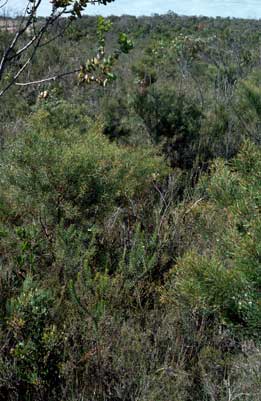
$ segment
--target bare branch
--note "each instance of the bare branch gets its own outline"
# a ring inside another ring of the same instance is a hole
[[[25,83],[20,82],[16,82],[15,85],[18,86],[23,87],[33,85],[37,85],[52,81],[56,81],[57,80],[65,77],[71,75],[75,74],[80,72],[82,70],[79,68],[74,70],[58,74],[51,77],[49,77],[39,80],[28,82],[23,82]]]
[[[9,62],[14,58],[12,57],[9,58],[17,43],[20,38],[27,30],[32,23],[32,21],[35,17],[34,16],[41,3],[41,0],[38,0],[36,4],[35,1],[33,4],[31,13],[28,18],[26,22],[23,27],[23,21],[24,23],[25,15],[22,19],[19,27],[11,43],[4,53],[4,54],[0,63],[0,81],[2,77],[7,63],[8,62]],[[26,10],[28,10],[30,1],[27,6]]]
[[[2,73],[3,73],[6,61],[8,62],[24,53],[34,44],[34,49],[32,54],[27,60],[13,77],[9,84],[0,92],[0,97],[6,93],[8,89],[12,86],[30,63],[35,55],[37,48],[39,48],[42,38],[44,34],[47,30],[50,24],[55,22],[61,16],[63,11],[55,15],[54,16],[54,12],[51,14],[50,18],[46,19],[46,23],[32,39],[24,46],[15,53],[15,55],[8,58],[8,55],[13,48],[15,43],[17,42],[19,37],[22,33],[21,32],[25,32],[25,28],[22,28],[15,36],[10,46],[4,56],[2,60],[2,64],[0,67],[0,79],[1,77],[1,67],[2,65]],[[38,1],[35,7],[39,7],[41,0]],[[29,26],[27,21],[26,27]]]
[[[6,93],[9,88],[16,83],[16,81],[26,68],[30,63],[34,57],[40,42],[45,31],[45,29],[42,29],[37,42],[32,53],[27,60],[18,71],[14,76],[8,85],[1,91],[0,92],[0,97]],[[47,29],[47,26],[43,27]]]
[[[59,33],[43,43],[39,45],[39,48],[41,48],[45,46],[46,46],[54,41],[63,35],[67,29],[68,29],[72,22],[70,19],[67,24],[62,28],[60,32],[57,32]]]
[[[52,5],[52,9],[50,14],[42,25],[37,23],[37,13],[43,0],[29,0],[26,7],[15,34],[10,43],[5,50],[0,61],[0,83],[6,73],[6,70],[11,71],[11,77],[9,77],[9,82],[0,92],[0,98],[12,85],[23,86],[30,85],[36,83],[41,83],[55,80],[64,76],[71,74],[72,72],[59,74],[48,78],[41,79],[32,83],[17,83],[17,80],[27,68],[35,55],[37,49],[47,45],[62,35],[74,19],[80,17],[82,12],[88,4],[105,4],[109,1],[103,0],[51,0]],[[43,39],[50,30],[50,28],[56,24],[60,17],[70,15],[67,24],[63,24],[59,32],[55,34],[50,38]],[[21,61],[22,65],[17,65],[16,61],[22,57],[23,61]],[[1,1],[9,1],[7,0],[0,0]]]
[[[0,5],[0,9],[7,5],[8,1],[9,0],[5,0],[2,5],[1,3]]]
[[[51,15],[51,18],[46,21],[45,25],[41,28],[39,32],[35,34],[31,40],[29,42],[16,52],[15,51],[15,55],[8,59],[9,61],[19,56],[30,48],[42,35],[48,29],[49,25],[59,19],[62,14],[62,12],[61,12],[55,16]],[[42,47],[50,42],[50,41],[47,42],[41,45],[39,43],[38,47]]]

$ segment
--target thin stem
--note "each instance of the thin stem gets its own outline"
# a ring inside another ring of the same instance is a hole
[[[49,77],[39,80],[28,82],[16,82],[15,85],[18,86],[23,87],[31,85],[37,85],[52,81],[55,81],[69,75],[76,74],[74,73],[80,72],[80,70],[79,68],[68,72],[66,72]],[[1,96],[1,92],[0,94]]]

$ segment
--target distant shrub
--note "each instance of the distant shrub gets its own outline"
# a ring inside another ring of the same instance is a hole
[[[162,143],[164,152],[170,161],[172,167],[178,167],[187,169],[192,168],[194,163],[202,156],[200,153],[200,133],[201,121],[203,117],[201,110],[193,100],[184,95],[178,95],[172,88],[157,88],[153,86],[144,94],[137,94],[134,101],[134,106],[136,111],[140,116],[144,122],[149,132],[154,143]]]

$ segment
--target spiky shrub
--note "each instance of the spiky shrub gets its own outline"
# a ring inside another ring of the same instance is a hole
[[[48,121],[49,116],[53,117],[48,110],[40,109],[34,119],[41,119],[37,129],[32,128],[7,145],[1,161],[1,174],[2,196],[9,205],[11,213],[18,213],[24,219],[36,219],[43,215],[49,222],[57,223],[62,219],[77,220],[101,216],[115,205],[126,204],[130,198],[141,199],[146,189],[155,179],[167,173],[161,158],[156,156],[154,151],[149,148],[140,149],[119,147],[110,143],[100,132],[100,126],[93,127],[84,133],[75,128],[60,129],[53,123],[55,130],[48,124],[45,129],[42,124]],[[57,112],[62,113],[61,108],[57,108]]]
[[[179,305],[180,311],[184,307],[188,314],[205,320],[209,325],[211,321],[228,329],[237,336],[256,337],[260,326],[260,298],[259,294],[260,282],[260,179],[260,166],[261,157],[260,150],[247,142],[238,156],[228,165],[221,161],[215,163],[210,181],[205,176],[199,185],[198,190],[201,195],[201,201],[191,211],[194,215],[195,235],[197,231],[192,250],[179,260],[173,271],[169,286],[168,297],[175,305]],[[200,243],[200,254],[198,245]]]
[[[101,133],[102,129],[98,124],[94,125],[86,118],[83,107],[73,109],[69,104],[52,102],[37,110],[28,125],[28,130],[6,144],[6,149],[1,155],[0,169],[1,173],[0,218],[1,248],[5,254],[4,269],[10,268],[19,273],[18,281],[27,273],[41,273],[54,264],[67,267],[79,265],[77,253],[84,254],[84,244],[91,240],[93,230],[102,229],[105,220],[116,209],[128,210],[132,208],[133,202],[142,209],[155,195],[154,184],[168,173],[168,169],[153,149],[147,147],[140,149],[133,147],[123,147],[111,142]]]
[[[154,183],[169,173],[165,164],[152,148],[147,147],[140,149],[133,147],[122,147],[110,142],[102,133],[98,124],[90,128],[90,122],[83,114],[81,119],[76,114],[83,112],[80,108],[75,112],[68,106],[53,104],[52,106],[41,108],[36,112],[27,131],[8,143],[4,152],[1,156],[1,195],[0,203],[1,223],[5,240],[5,250],[9,249],[17,257],[5,262],[16,269],[18,261],[28,260],[18,269],[25,271],[41,272],[40,267],[51,266],[59,259],[61,267],[71,265],[73,251],[66,263],[62,262],[63,255],[68,254],[68,237],[77,244],[72,249],[77,250],[79,244],[90,240],[92,228],[103,226],[105,220],[115,209],[130,210],[134,201],[138,209],[152,200],[156,193]],[[83,132],[84,123],[89,130]],[[25,238],[21,233],[26,229]],[[33,262],[28,263],[29,256]],[[75,237],[73,231],[78,231]],[[57,112],[58,118],[54,118]]]

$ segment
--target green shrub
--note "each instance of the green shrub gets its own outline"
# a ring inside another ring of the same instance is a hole
[[[7,335],[5,349],[1,355],[0,362],[2,369],[0,374],[1,380],[0,389],[1,393],[5,391],[12,393],[12,389],[15,385],[20,393],[21,399],[27,400],[30,394],[34,394],[35,398],[42,396],[53,386],[57,385],[59,381],[59,363],[61,359],[61,355],[59,352],[61,338],[57,331],[56,325],[52,323],[51,310],[53,306],[54,298],[49,290],[39,288],[29,275],[24,281],[19,294],[16,297],[9,300],[6,307],[7,311],[5,322],[5,332]],[[5,378],[5,369],[9,370],[8,382]],[[2,338],[3,332],[0,333]]]
[[[170,161],[173,167],[178,167],[187,169],[192,168],[197,159],[204,158],[200,153],[200,132],[201,122],[203,115],[197,104],[190,98],[184,94],[178,94],[171,88],[158,88],[153,85],[148,89],[147,93],[138,93],[134,100],[134,108],[143,120],[154,143],[162,143],[164,152]]]
[[[57,224],[63,219],[70,222],[85,221],[89,219],[98,219],[116,206],[123,206],[128,204],[129,200],[135,198],[137,202],[141,201],[144,195],[156,178],[166,175],[168,171],[161,158],[155,155],[155,151],[150,148],[139,149],[127,147],[120,147],[109,142],[100,132],[100,128],[96,126],[84,133],[76,129],[71,129],[71,122],[65,123],[68,129],[60,129],[48,111],[40,109],[34,119],[39,119],[40,129],[38,123],[28,131],[18,137],[7,145],[1,160],[1,185],[3,189],[1,196],[2,209],[7,202],[11,214],[20,216],[23,221],[30,221],[41,218],[49,224]],[[42,123],[47,119],[47,127],[43,128]]]
[[[183,256],[178,262],[174,269],[167,293],[167,299],[175,304],[177,308],[190,316],[201,317],[207,322],[227,327],[239,336],[256,337],[260,329],[261,308],[259,291],[260,287],[260,234],[261,230],[260,207],[260,177],[260,163],[261,157],[260,150],[249,143],[246,143],[239,156],[228,165],[223,162],[216,163],[210,179],[206,176],[201,182],[198,187],[207,198],[207,202],[195,206],[193,213],[195,215],[194,224],[198,228],[193,232],[198,235],[194,242],[194,250]],[[201,242],[201,255],[198,251],[198,242]]]

